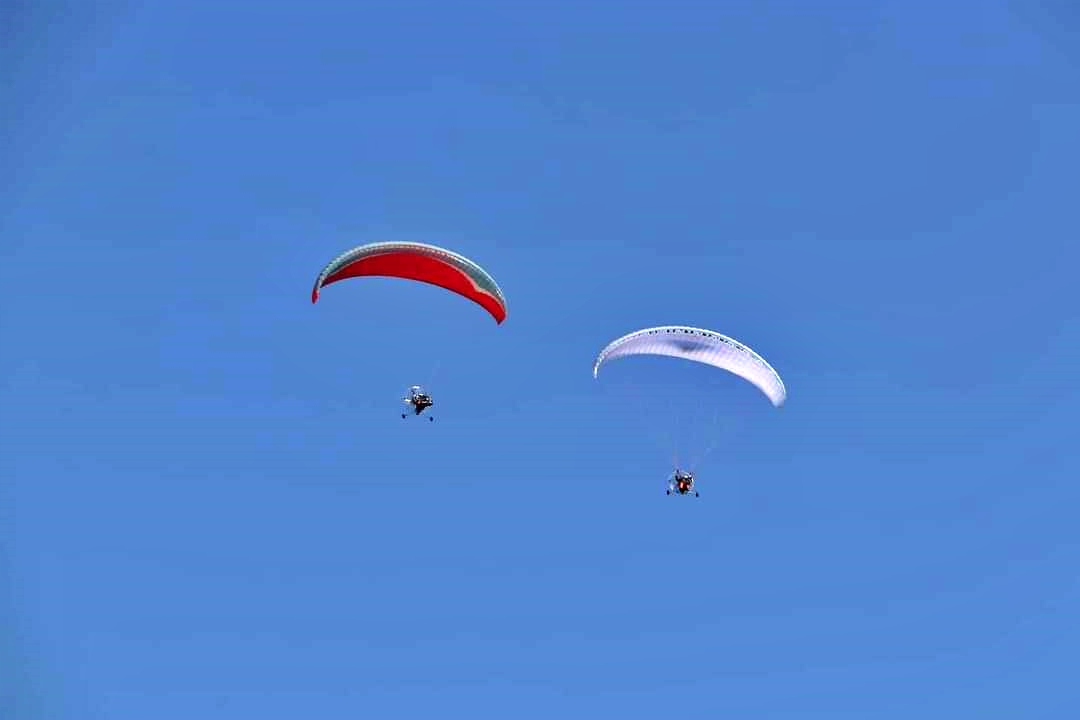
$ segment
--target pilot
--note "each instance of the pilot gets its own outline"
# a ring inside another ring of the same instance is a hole
[[[692,480],[692,476],[685,474],[680,471],[676,471],[676,480],[679,492],[683,495],[689,491]]]

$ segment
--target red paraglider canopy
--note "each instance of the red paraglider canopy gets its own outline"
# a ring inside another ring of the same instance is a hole
[[[507,316],[505,299],[493,278],[478,265],[462,256],[439,247],[417,243],[396,242],[370,244],[353,249],[332,261],[321,273],[314,286],[311,297],[313,303],[317,302],[322,287],[345,279],[366,276],[381,276],[415,280],[438,286],[460,295],[478,304],[490,313],[499,325]]]

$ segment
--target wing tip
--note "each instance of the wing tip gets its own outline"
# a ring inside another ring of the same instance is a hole
[[[496,321],[497,325],[502,325],[508,316],[508,310],[504,302],[501,298],[485,292],[486,297],[492,299],[493,303],[483,302],[479,303],[484,306]]]

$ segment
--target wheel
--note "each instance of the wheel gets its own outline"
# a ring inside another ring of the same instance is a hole
[[[401,414],[401,418],[404,419],[406,418],[406,414],[402,413],[404,414]]]

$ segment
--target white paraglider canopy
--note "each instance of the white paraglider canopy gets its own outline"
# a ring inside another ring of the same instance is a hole
[[[593,369],[594,378],[598,377],[599,368],[608,361],[634,355],[652,355],[674,357],[702,363],[722,369],[741,377],[754,385],[766,395],[775,407],[780,407],[786,400],[786,389],[778,373],[760,356],[748,347],[731,338],[710,330],[685,326],[660,326],[636,331],[615,340],[602,350],[594,362]]]

